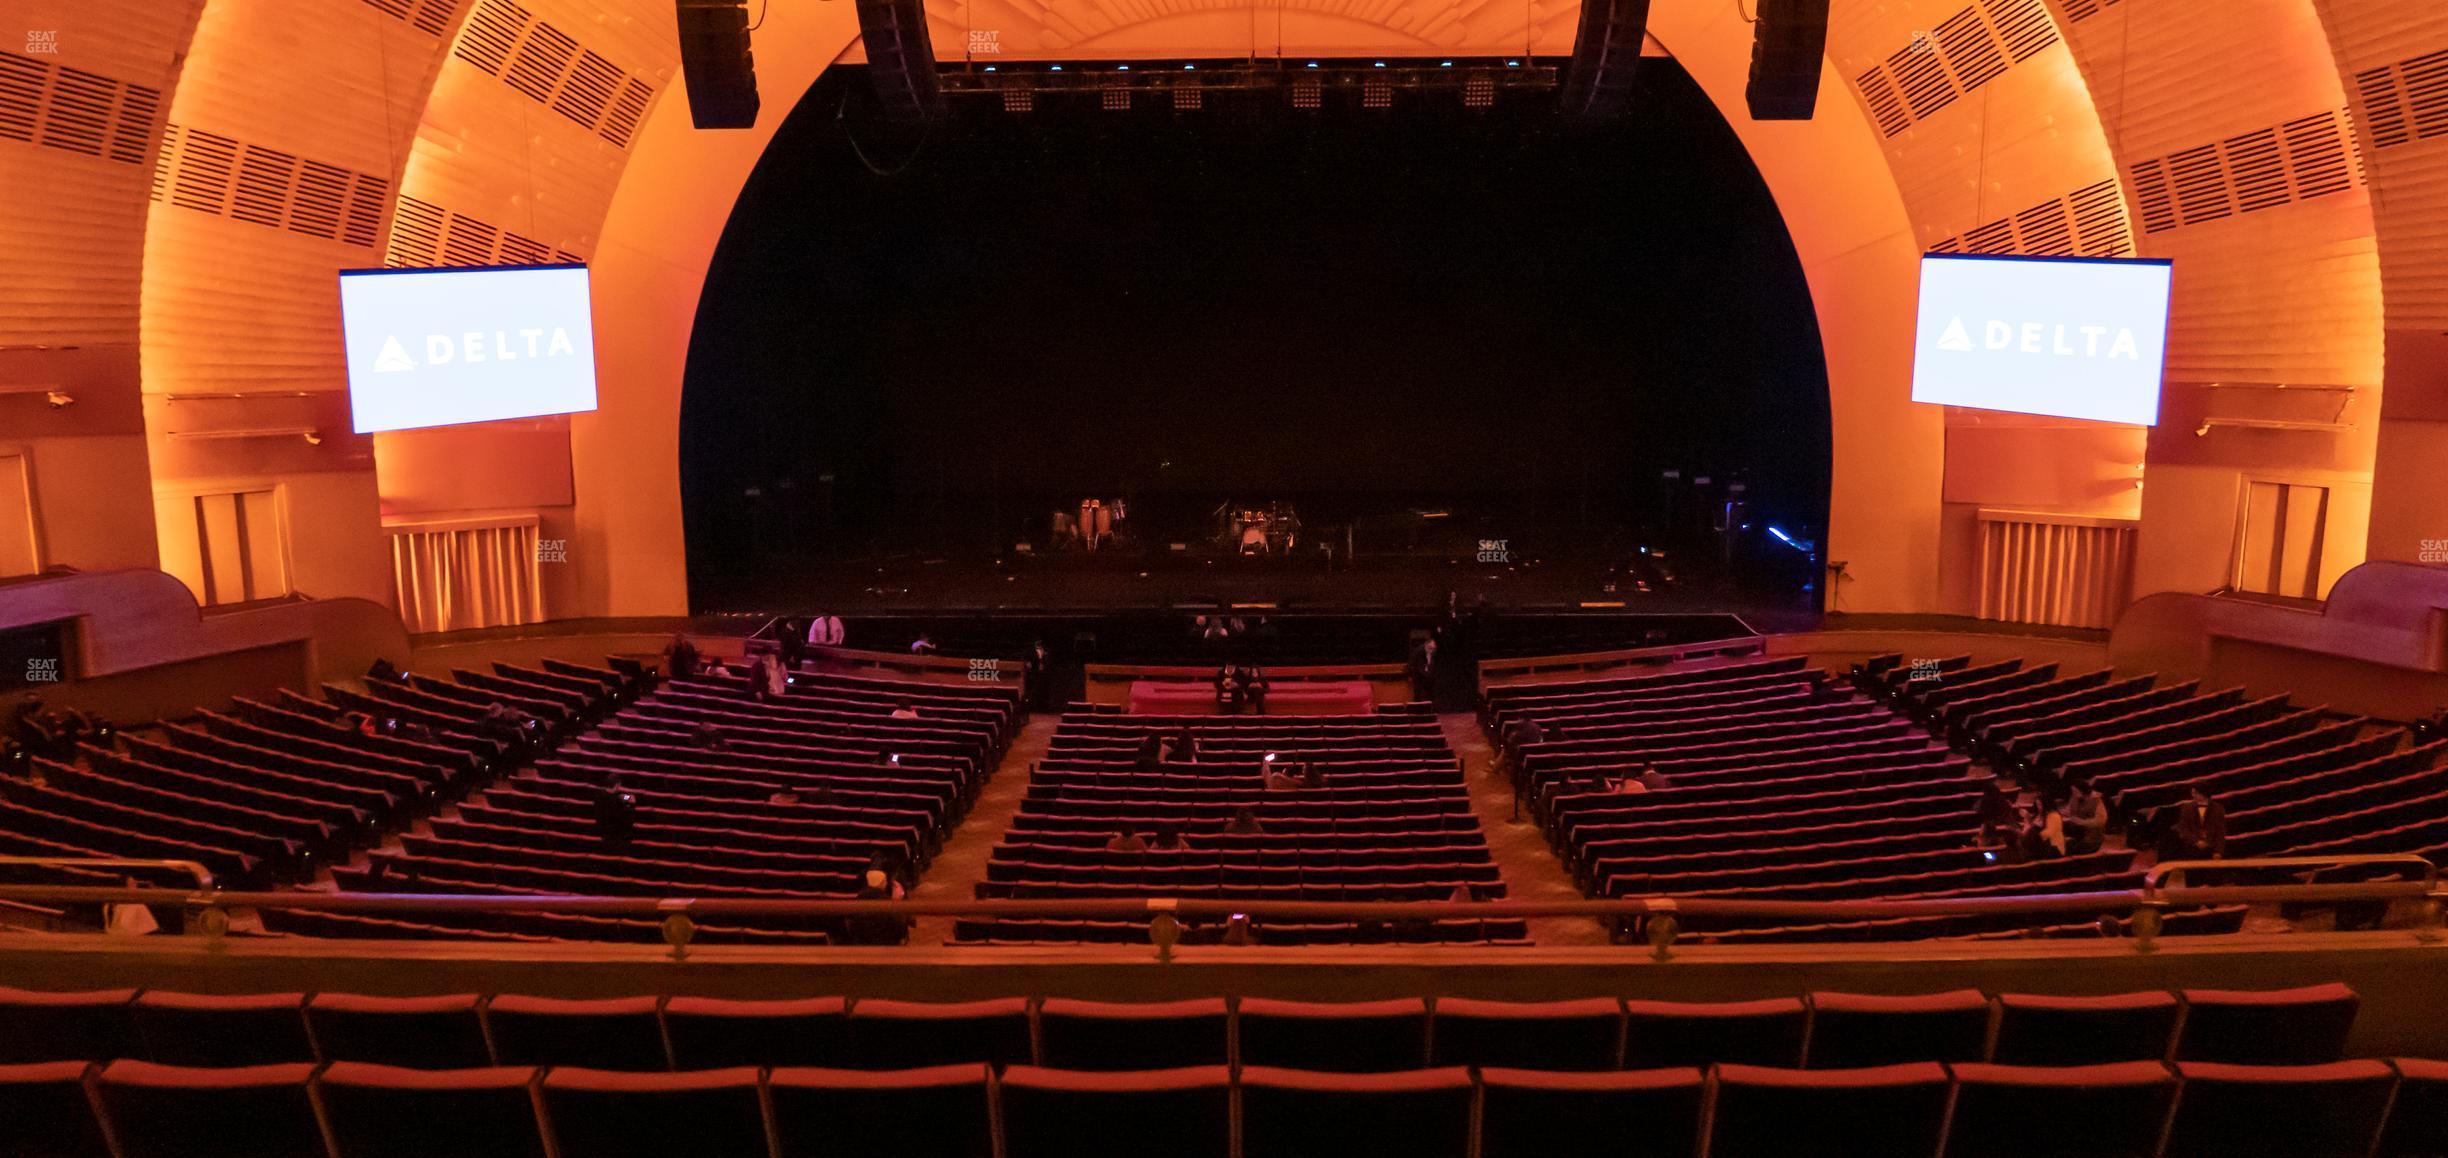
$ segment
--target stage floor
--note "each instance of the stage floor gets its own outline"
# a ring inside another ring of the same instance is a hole
[[[1815,593],[1760,583],[1678,575],[1657,567],[1628,568],[1589,561],[1518,558],[1496,563],[1413,556],[1368,557],[1327,571],[1312,563],[1258,558],[1204,558],[1102,553],[979,560],[909,555],[770,563],[746,578],[694,577],[694,599],[701,613],[782,614],[1103,613],[1243,604],[1286,611],[1434,615],[1455,595],[1465,609],[1481,602],[1504,611],[1616,610],[1639,613],[1738,613],[1762,631],[1807,630],[1820,622]]]

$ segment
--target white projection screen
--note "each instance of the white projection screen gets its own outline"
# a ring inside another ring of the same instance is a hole
[[[1928,254],[1922,262],[1912,393],[1914,401],[2030,414],[2144,425],[2158,421],[2173,265],[2165,260],[2008,257]]]
[[[579,265],[342,271],[340,295],[354,430],[366,433],[590,411],[597,406],[588,270]]]

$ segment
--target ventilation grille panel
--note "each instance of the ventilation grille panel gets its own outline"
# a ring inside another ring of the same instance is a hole
[[[1998,255],[2122,257],[2132,254],[2131,233],[2116,180],[2103,181],[1928,246],[1929,252]]]
[[[2262,211],[2344,191],[2363,179],[2346,111],[2336,109],[2134,164],[2130,171],[2146,234]]]
[[[401,197],[384,264],[394,267],[521,265],[555,262],[581,264],[584,257],[414,197]]]
[[[627,148],[655,90],[647,79],[633,76],[603,56],[583,46],[576,38],[510,0],[482,0],[470,18],[452,55],[618,147]]]
[[[2357,73],[2355,86],[2375,147],[2391,148],[2448,134],[2448,49]]]
[[[2042,0],[1982,0],[1960,10],[1856,78],[1855,86],[1869,112],[1886,136],[1893,137],[1942,110],[2059,41],[2055,24]]]
[[[53,64],[13,52],[0,55],[0,139],[44,146],[123,164],[144,164],[161,110],[160,90],[122,82],[91,72]]]
[[[384,178],[242,142],[228,136],[172,124],[166,127],[152,190],[152,200],[261,226],[371,248],[377,243],[390,183]]]

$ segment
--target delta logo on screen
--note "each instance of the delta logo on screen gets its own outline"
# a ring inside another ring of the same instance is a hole
[[[2163,367],[2172,266],[2165,261],[2003,258],[1932,254],[1923,259],[1912,396],[1914,401],[2052,416],[2148,425],[2156,423]]]
[[[587,270],[581,266],[349,271],[341,275],[340,289],[354,428],[363,433],[579,412],[596,408],[596,386]]]

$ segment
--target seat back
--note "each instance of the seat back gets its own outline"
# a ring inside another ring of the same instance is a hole
[[[1073,1070],[1153,1070],[1230,1064],[1230,1015],[1222,997],[1162,1003],[1117,1003],[1048,997],[1038,1011],[1038,1044],[1046,1067]]]
[[[120,1158],[199,1158],[206,1155],[254,1158],[325,1158],[326,1148],[306,1087],[314,1066],[304,1062],[227,1068],[193,1068],[122,1059],[104,1068],[95,1080],[103,1113]]]
[[[1623,1015],[1620,1003],[1611,997],[1547,1002],[1512,1002],[1446,998],[1437,1001],[1431,1027],[1432,1064],[1439,1066],[1495,1066],[1532,1069],[1595,1071],[1617,1069],[1622,1053]]]
[[[1006,1158],[1068,1158],[1081,1154],[1161,1153],[1189,1158],[1228,1158],[1231,1153],[1231,1070],[1220,1064],[1125,1073],[1058,1070],[1018,1065],[1004,1072],[998,1090]]]
[[[541,1089],[555,1152],[569,1158],[662,1158],[682,1154],[727,1158],[768,1153],[758,1070],[746,1067],[673,1073],[646,1073],[559,1066],[546,1073]]]
[[[1814,1069],[1865,1068],[1919,1062],[1975,1062],[1986,1057],[1991,1012],[1986,996],[1978,990],[1968,989],[1923,995],[1897,996],[1815,992],[1811,995],[1812,1019],[1808,1063]]]
[[[1244,998],[1235,1013],[1238,1059],[1242,1064],[1337,1072],[1382,1072],[1415,1069],[1427,1064],[1428,1006],[1422,998],[1350,1003],[1320,1003]]]
[[[485,1019],[498,1061],[507,1066],[577,1066],[593,1069],[643,1072],[670,1070],[654,997],[567,1000],[502,994],[486,1006]]]
[[[111,1158],[96,1112],[87,1092],[86,1081],[93,1064],[82,1059],[40,1063],[0,1064],[0,1152],[24,1158]]]
[[[2160,1061],[2134,1061],[2090,1066],[2038,1067],[1973,1063],[1956,1066],[1957,1090],[1945,1158],[2152,1158],[2163,1137],[2178,1087],[2173,1073]]]
[[[768,1077],[768,1094],[780,1158],[831,1158],[838,1155],[891,1155],[895,1158],[993,1158],[994,1140],[988,1093],[989,1069],[981,1063],[888,1071],[793,1067],[775,1068]]]
[[[663,1008],[663,1021],[676,1066],[683,1071],[745,1065],[771,1067],[846,1067],[852,1064],[846,1002],[836,996],[780,1001],[749,1001],[694,997],[672,997]]]
[[[2182,1006],[2173,995],[2159,990],[2095,997],[2066,997],[2002,993],[1998,999],[1998,1024],[1992,1060],[2004,1066],[2087,1066],[2130,1061],[2159,1061],[2168,1057]]]
[[[904,1069],[985,1062],[998,1066],[1034,1064],[1035,1056],[1025,997],[954,1003],[933,1003],[875,999],[859,1000],[850,1013],[851,1044],[860,1069]]]
[[[2399,1074],[2399,1083],[2379,1151],[2380,1158],[2432,1158],[2448,1154],[2448,1061],[2401,1058],[2391,1061]]]
[[[133,1016],[132,1005],[137,991],[128,989],[64,992],[28,990],[0,987],[0,1065],[67,1060],[105,1061],[146,1056]]]
[[[440,1154],[475,1158],[543,1158],[544,1149],[533,1092],[537,1071],[528,1067],[496,1067],[437,1070],[345,1061],[331,1063],[315,1080],[314,1093],[330,1131],[335,1158],[429,1158]]]
[[[316,1057],[302,1017],[303,993],[231,995],[197,994],[155,990],[140,994],[132,1008],[146,1047],[146,1056],[165,1065],[201,1067],[239,1067],[315,1061]]]
[[[1719,1066],[1708,1152],[1711,1158],[1853,1158],[1869,1154],[1902,1158],[1923,1158],[1937,1153],[1950,1091],[1946,1068],[1932,1061],[1856,1069],[1793,1070],[1735,1065]]]
[[[1337,1074],[1251,1066],[1242,1069],[1242,1158],[1295,1158],[1334,1154],[1383,1154],[1417,1158],[1469,1158],[1476,1091],[1468,1070],[1458,1066],[1389,1074]]]
[[[399,998],[323,993],[306,1002],[305,1017],[319,1056],[326,1061],[344,1061],[426,1069],[465,1069],[491,1066],[492,1058],[483,1027],[479,995],[470,994]]]
[[[1706,1085],[1700,1068],[1671,1068],[1583,1073],[1486,1068],[1481,1071],[1481,1158],[1553,1158],[1560,1155],[1638,1154],[1658,1158],[1698,1155]],[[1638,1147],[1627,1151],[1627,1137],[1638,1137]]]
[[[2182,991],[2185,1008],[2176,1054],[2178,1060],[2253,1065],[2314,1065],[2341,1059],[2359,1006],[2359,997],[2348,985],[2332,984],[2285,990],[2261,991],[2190,989]]]
[[[1636,1000],[1626,1002],[1625,1051],[1623,1065],[1628,1069],[1698,1066],[1726,1063],[1793,1068],[1800,1067],[1810,1013],[1799,998],[1785,998],[1742,1002],[1696,1003]]]
[[[2178,1062],[2183,1085],[2163,1155],[2167,1158],[2318,1158],[2369,1154],[2376,1140],[2396,1081],[2395,1071],[2382,1061],[2360,1060],[2301,1066],[2256,1066],[2203,1062]]]

